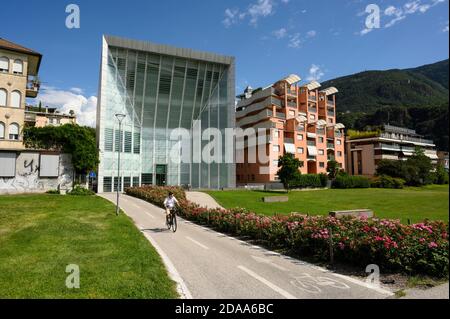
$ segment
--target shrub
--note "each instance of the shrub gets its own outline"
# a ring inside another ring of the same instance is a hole
[[[371,187],[376,188],[383,188],[402,189],[404,186],[405,182],[406,181],[400,178],[394,178],[386,175],[382,175],[380,176],[374,177],[371,181]]]
[[[294,183],[293,184],[292,188],[309,188],[307,187],[313,188],[317,188],[324,187],[323,184],[322,178],[317,174],[300,174],[296,179]],[[326,187],[326,183],[325,181],[325,185]]]
[[[322,173],[318,175],[320,176],[319,177],[321,182],[321,186],[323,187],[327,187],[327,186],[329,179],[327,174],[323,173]]]
[[[72,190],[67,193],[68,195],[81,196],[89,196],[94,195],[96,194],[92,191],[81,186],[77,185]]]
[[[436,170],[434,174],[434,183],[437,184],[443,185],[444,184],[449,184],[449,175],[442,164],[439,164],[436,168]]]
[[[49,190],[45,193],[47,194],[51,194],[58,195],[60,194],[60,191],[58,190]]]
[[[351,176],[339,174],[333,182],[332,184],[332,188],[339,188],[343,189],[356,188],[369,188],[370,186],[370,181],[368,178],[361,176]]]
[[[448,254],[449,245],[448,238],[448,224],[440,221],[427,222],[411,225],[403,225],[397,220],[387,220],[360,218],[348,216],[340,219],[323,216],[308,216],[296,214],[277,216],[263,216],[240,208],[230,210],[216,209],[208,209],[186,201],[184,192],[181,188],[150,186],[126,189],[126,194],[141,198],[161,207],[163,200],[171,190],[179,200],[181,205],[180,214],[185,218],[195,222],[205,224],[220,231],[263,241],[272,248],[288,250],[301,257],[306,256],[312,257],[319,261],[328,261],[330,242],[333,248],[335,261],[349,263],[362,267],[368,264],[376,264],[384,271],[397,271],[413,274],[423,274],[448,278],[449,265]]]

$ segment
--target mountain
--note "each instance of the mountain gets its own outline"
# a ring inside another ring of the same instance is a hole
[[[409,69],[397,69],[382,71],[367,71],[330,80],[322,83],[322,87],[335,86],[339,91],[337,98],[337,119],[349,128],[361,130],[386,123],[407,127],[413,129],[428,138],[433,139],[440,150],[449,150],[449,134],[448,116],[449,108],[449,59],[435,63]]]
[[[343,112],[349,111],[364,112],[372,112],[384,106],[409,106],[438,105],[448,101],[448,59],[437,63],[416,68],[402,70],[396,69],[384,71],[367,71],[330,80],[323,83],[323,87],[334,86],[339,90],[337,110]]]

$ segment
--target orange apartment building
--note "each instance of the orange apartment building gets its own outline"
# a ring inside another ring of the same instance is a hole
[[[238,96],[239,100],[236,107],[236,126],[245,129],[250,128],[259,129],[258,134],[265,133],[264,144],[259,143],[256,147],[249,146],[247,137],[243,149],[237,149],[235,153],[243,155],[244,163],[236,163],[236,181],[238,185],[261,184],[277,182],[278,160],[280,156],[289,153],[295,154],[296,158],[304,162],[300,170],[304,174],[313,174],[326,173],[327,164],[328,160],[336,160],[341,168],[345,170],[344,145],[344,125],[336,122],[336,94],[338,90],[333,87],[321,90],[321,84],[315,81],[304,85],[299,85],[300,77],[296,75],[291,75],[268,87],[253,90],[251,87],[247,87],[243,94]],[[262,146],[269,158],[263,162],[249,163],[249,151],[259,150]]]

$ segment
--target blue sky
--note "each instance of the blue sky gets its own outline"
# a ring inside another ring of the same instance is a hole
[[[82,122],[92,125],[92,115],[97,96],[102,33],[236,56],[237,63],[236,86],[239,92],[248,84],[254,87],[263,86],[292,73],[299,74],[305,82],[310,79],[325,80],[366,70],[414,67],[448,58],[449,35],[448,28],[448,0],[318,0],[314,1],[296,0],[232,0],[228,1],[206,0],[181,1],[177,0],[153,1],[134,0],[120,1],[58,1],[43,0],[24,3],[12,1],[2,3],[2,11],[13,12],[17,10],[21,13],[20,21],[11,15],[3,15],[0,24],[0,36],[36,50],[44,55],[39,76],[46,86],[38,98],[48,105],[75,108],[77,113],[86,113],[80,117]],[[68,29],[65,25],[66,16],[65,7],[71,3],[77,4],[81,10],[80,29]],[[364,11],[369,4],[376,4],[380,10],[380,28],[367,32],[365,22],[368,14]]]

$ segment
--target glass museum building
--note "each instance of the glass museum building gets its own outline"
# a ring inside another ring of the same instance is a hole
[[[232,57],[109,36],[103,37],[97,112],[97,142],[100,154],[100,161],[98,169],[98,193],[111,192],[132,186],[149,185],[180,185],[195,188],[206,188],[215,189],[235,187],[235,164],[225,160],[226,153],[225,128],[235,128],[234,112],[235,108],[235,63]],[[200,156],[200,160],[193,160],[209,142],[200,138],[195,134],[196,128],[202,132],[209,128],[217,128],[220,132],[220,160],[206,161]],[[171,136],[172,131],[180,128],[191,133],[189,146],[188,155],[184,154],[185,148],[177,152],[173,151],[175,143],[182,144]],[[126,115],[120,125],[116,114]],[[120,178],[118,178],[118,157],[120,151]],[[191,140],[196,139],[201,147]],[[190,160],[180,160],[189,156]]]

